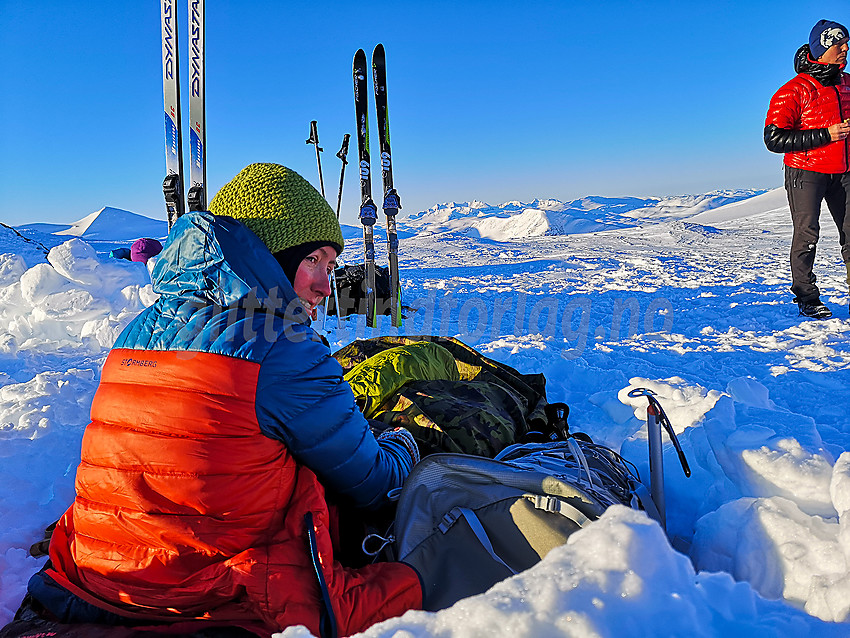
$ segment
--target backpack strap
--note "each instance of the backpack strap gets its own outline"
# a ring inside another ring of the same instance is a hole
[[[466,521],[471,530],[481,545],[490,556],[494,560],[502,565],[514,575],[518,573],[499,556],[494,549],[487,533],[477,516],[471,509],[459,506],[452,508],[443,518],[438,526],[439,532],[446,534],[456,521],[462,518]],[[580,528],[589,523],[590,519],[579,510],[565,501],[554,496],[533,494],[524,494],[523,498],[529,501],[535,509],[559,514],[571,520]]]
[[[590,485],[600,487],[594,480],[585,456],[579,445],[573,437],[567,438],[567,443],[570,451],[586,474]]]
[[[660,523],[661,521],[661,515],[648,489],[643,484],[638,482],[633,490],[636,498],[648,516],[652,519]]]
[[[496,553],[485,530],[477,516],[471,509],[464,507],[455,507],[444,516],[438,528],[444,535],[458,519],[463,518],[467,523],[478,540],[493,560],[503,565],[511,574],[516,575],[518,572],[511,567],[500,557]]]
[[[525,494],[524,497],[537,509],[560,514],[572,521],[580,528],[590,522],[589,518],[579,510],[565,501],[554,496],[533,494]]]

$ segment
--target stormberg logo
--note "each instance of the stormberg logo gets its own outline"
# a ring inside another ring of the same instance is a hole
[[[199,10],[200,0],[193,0],[191,7],[191,47],[192,51],[191,64],[192,73],[191,84],[192,97],[199,97],[201,90],[200,63],[201,65],[200,40],[201,36],[200,29],[200,14]]]
[[[173,40],[174,38],[172,24],[172,4],[167,0],[163,0],[162,8],[163,16],[163,26],[164,32],[163,43],[165,48],[164,53],[164,65],[165,75],[167,79],[174,79],[174,49]]]
[[[121,366],[130,367],[157,367],[157,361],[135,359],[133,358],[126,358],[121,360]]]

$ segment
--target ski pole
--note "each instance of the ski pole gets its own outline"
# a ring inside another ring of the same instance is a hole
[[[340,213],[345,171],[347,163],[347,156],[350,138],[350,134],[344,134],[340,151],[335,155],[342,161],[338,193],[338,200],[336,212],[337,220],[339,220]],[[340,306],[336,279],[334,270],[331,274],[331,285],[334,295],[336,306],[338,330],[341,327]],[[329,303],[329,296],[325,300],[325,317],[327,316]],[[323,318],[323,327],[324,325],[324,316]]]
[[[310,124],[310,137],[306,140],[306,144],[314,144],[315,148],[321,192],[323,199],[325,196],[325,192],[323,182],[323,178],[320,154],[323,150],[319,145],[319,141],[317,127],[317,121],[313,120]]]
[[[649,452],[650,478],[650,493],[659,515],[659,523],[666,533],[666,510],[663,467],[663,451],[661,431],[662,426],[666,431],[677,452],[683,470],[686,477],[690,477],[691,473],[688,463],[674,430],[665,412],[652,391],[646,388],[635,388],[629,392],[628,396],[633,398],[643,396],[648,399],[647,416],[647,425]]]
[[[348,162],[347,157],[350,138],[350,134],[345,133],[343,139],[341,148],[337,155],[337,157],[342,161],[338,194],[338,202],[336,212],[338,220],[340,215],[345,169]]]
[[[306,144],[313,144],[315,148],[321,194],[324,199],[326,198],[323,180],[323,174],[320,153],[324,151],[319,145],[319,141],[317,125],[317,121],[313,120],[310,124],[310,131],[309,138],[306,140]],[[325,328],[325,321],[328,310],[329,297],[325,297],[325,302],[321,328],[323,332]],[[336,283],[334,270],[329,276],[329,284],[332,290],[336,293]],[[342,327],[338,316],[338,328]],[[337,309],[338,307],[338,299],[337,301]]]

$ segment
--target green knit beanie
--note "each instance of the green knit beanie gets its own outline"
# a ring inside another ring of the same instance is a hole
[[[246,167],[234,178],[221,188],[209,204],[209,209],[213,214],[230,216],[240,221],[259,237],[272,253],[310,242],[320,241],[335,245],[341,250],[345,245],[340,225],[332,208],[314,187],[296,172],[281,165],[272,163],[255,163]]]

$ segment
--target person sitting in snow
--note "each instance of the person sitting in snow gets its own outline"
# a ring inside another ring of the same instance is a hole
[[[339,223],[330,206],[309,183],[293,171],[277,164],[252,164],[222,188],[210,204],[210,212],[189,213],[178,219],[154,268],[152,280],[160,297],[122,332],[106,360],[83,440],[74,501],[51,535],[48,566],[29,581],[28,593],[60,621],[132,625],[158,621],[234,625],[265,636],[289,625],[304,625],[313,633],[349,635],[422,604],[418,574],[402,563],[379,563],[356,569],[345,568],[335,557],[338,511],[326,498],[368,510],[384,506],[388,492],[402,485],[419,456],[414,439],[401,427],[374,436],[326,343],[309,326],[329,290],[328,276],[344,243]]]
[[[152,258],[158,255],[162,250],[162,245],[158,240],[150,238],[139,238],[131,246],[129,259],[134,262],[140,262],[146,264]]]
[[[843,25],[822,19],[811,30],[808,44],[801,47],[795,55],[795,70],[798,74],[778,90],[771,99],[765,123],[764,136],[765,144],[770,151],[784,153],[785,183],[794,228],[790,256],[793,293],[801,315],[822,319],[831,317],[832,313],[822,302],[813,269],[816,245],[818,241],[821,204],[825,200],[839,231],[842,258],[847,268],[847,281],[850,285],[850,214],[846,214],[850,197],[850,119],[850,75],[842,72],[847,63],[848,31]]]

